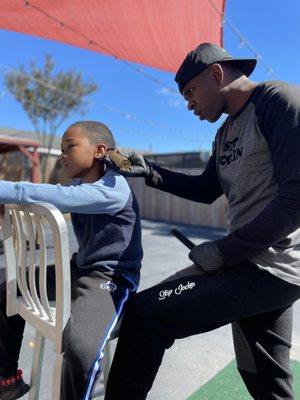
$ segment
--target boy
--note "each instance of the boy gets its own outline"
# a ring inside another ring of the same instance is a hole
[[[61,400],[90,399],[95,381],[102,368],[103,349],[111,330],[115,326],[123,311],[125,302],[137,289],[142,256],[140,219],[137,202],[126,181],[121,175],[110,169],[106,170],[102,160],[108,149],[115,149],[115,141],[109,129],[103,123],[91,121],[79,121],[69,127],[62,137],[62,149],[61,162],[69,178],[76,179],[67,186],[0,181],[0,203],[22,203],[27,204],[44,201],[51,203],[64,213],[70,212],[73,229],[79,245],[78,252],[73,255],[71,261],[71,284],[72,292],[71,315],[64,332],[64,358],[62,370]],[[5,282],[0,287],[0,400],[18,399],[29,390],[29,386],[24,383],[21,370],[18,370],[18,360],[25,323],[20,316],[7,317],[5,311]]]

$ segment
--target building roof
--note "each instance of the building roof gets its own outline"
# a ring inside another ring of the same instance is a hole
[[[11,151],[15,151],[17,146],[21,146],[37,148],[40,146],[40,142],[33,140],[15,136],[14,137],[3,135],[0,132],[0,153],[10,152]]]
[[[0,127],[0,136],[3,136],[16,138],[26,140],[30,140],[35,141],[40,143],[40,138],[38,134],[34,131],[22,130],[14,128],[2,127]],[[60,150],[61,146],[61,141],[60,137],[54,137],[53,145],[53,149],[55,149]]]
[[[193,152],[179,152],[175,153],[153,154],[144,154],[147,160],[168,168],[193,169],[204,169],[210,156],[210,151],[195,151]]]

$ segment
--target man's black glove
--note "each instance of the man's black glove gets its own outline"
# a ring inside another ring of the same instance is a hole
[[[219,252],[216,241],[212,241],[210,242],[205,242],[192,248],[189,254],[189,257],[194,263],[196,265],[206,273],[215,273],[222,272],[224,266],[224,262],[220,252]]]
[[[151,173],[151,164],[147,161],[145,160],[143,156],[134,152],[127,154],[126,157],[130,162],[130,170],[125,171],[119,168],[114,161],[112,156],[106,155],[103,158],[104,163],[110,168],[114,169],[116,171],[125,176],[132,177],[147,177],[152,174]]]

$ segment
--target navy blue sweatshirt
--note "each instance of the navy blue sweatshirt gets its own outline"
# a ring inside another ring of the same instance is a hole
[[[64,213],[71,213],[72,226],[79,245],[78,252],[75,257],[78,268],[95,268],[110,274],[121,273],[128,279],[136,284],[139,282],[142,255],[141,234],[141,226],[138,205],[136,199],[124,177],[112,170],[108,170],[102,178],[93,183],[83,183],[78,179],[68,185],[36,184],[28,182],[16,182],[0,181],[0,203],[28,204],[42,202],[51,203]]]

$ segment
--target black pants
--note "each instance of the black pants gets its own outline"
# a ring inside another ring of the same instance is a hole
[[[249,391],[254,399],[265,400],[293,399],[292,376],[289,367],[289,358],[291,343],[292,321],[292,305],[300,296],[300,287],[286,283],[266,272],[260,271],[255,264],[244,263],[218,274],[199,274],[199,269],[194,266],[181,271],[159,284],[135,295],[130,301],[122,325],[121,332],[111,370],[105,400],[145,400],[152,385],[166,349],[172,346],[175,339],[210,331],[234,321],[234,338],[239,370]],[[199,363],[201,363],[201,347],[199,353]]]
[[[120,275],[108,276],[98,270],[81,270],[71,263],[71,315],[63,334],[63,341],[64,357],[62,371],[61,400],[86,400],[90,399],[96,379],[102,369],[103,355],[103,348],[110,335],[111,331],[123,312],[125,304],[136,288]],[[18,315],[10,317],[6,317],[6,282],[0,285],[0,376],[8,377],[16,372],[25,324],[24,320]],[[48,267],[47,280],[48,295],[50,300],[54,298],[54,267]]]

